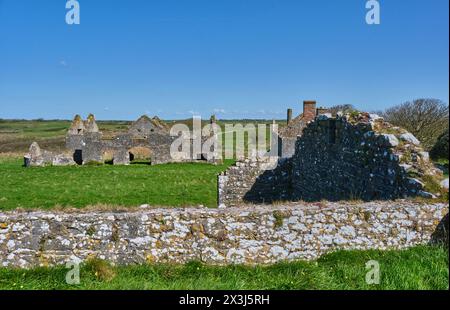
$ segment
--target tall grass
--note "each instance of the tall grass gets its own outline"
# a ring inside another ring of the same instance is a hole
[[[440,247],[422,246],[400,251],[341,251],[326,255],[316,261],[310,262],[302,261],[263,266],[207,266],[195,261],[184,265],[159,264],[122,267],[113,267],[104,262],[98,261],[89,262],[81,268],[80,285],[70,285],[65,282],[65,277],[68,270],[62,267],[54,268],[38,268],[30,270],[24,270],[0,268],[0,289],[107,289],[140,289],[144,290],[165,289],[171,290],[176,289],[221,289],[228,290],[247,289],[328,290],[358,290],[362,289],[379,290],[422,290],[426,289],[441,290],[448,289],[448,251]],[[365,279],[367,271],[365,266],[368,260],[377,260],[380,266],[380,284],[367,284]]]

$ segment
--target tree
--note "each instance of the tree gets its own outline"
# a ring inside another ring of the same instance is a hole
[[[436,99],[417,99],[393,107],[386,110],[383,114],[384,119],[392,124],[403,128],[409,131],[421,141],[422,145],[426,150],[430,150],[435,144],[441,134],[448,128],[449,116],[449,108],[447,104],[440,100]]]

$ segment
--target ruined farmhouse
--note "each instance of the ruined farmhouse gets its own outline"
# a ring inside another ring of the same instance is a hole
[[[442,178],[442,172],[435,168],[418,140],[408,131],[385,122],[380,116],[356,111],[344,115],[340,113],[332,115],[322,108],[317,109],[315,101],[305,101],[303,113],[292,120],[292,109],[288,110],[286,127],[280,130],[278,138],[278,156],[269,156],[255,160],[247,159],[239,161],[218,176],[218,203],[223,206],[236,206],[248,203],[271,203],[284,201],[357,200],[382,200],[402,198],[410,196],[435,197],[435,193],[427,191],[427,183],[435,183]]]
[[[176,136],[171,135],[169,127],[157,117],[150,118],[145,115],[133,122],[126,132],[120,133],[112,137],[104,137],[97,124],[94,115],[90,114],[85,121],[78,115],[76,115],[67,133],[65,141],[67,152],[63,154],[54,154],[50,152],[41,150],[37,142],[31,145],[29,153],[25,155],[25,166],[62,165],[82,165],[96,163],[104,163],[105,159],[105,154],[112,154],[112,163],[115,165],[128,165],[133,160],[134,156],[133,150],[140,148],[147,149],[150,154],[152,165],[174,162],[195,162],[199,161],[203,162],[214,163],[218,162],[218,158],[206,153],[194,154],[193,144],[195,139],[194,135],[187,135],[183,134]],[[171,155],[170,148],[172,144],[177,138],[182,138],[184,144],[189,146],[189,153],[185,156],[177,158]],[[216,139],[212,130],[209,135],[201,137],[202,143],[207,139]],[[209,122],[214,123],[214,117]]]
[[[327,108],[316,108],[316,101],[303,101],[303,113],[292,119],[293,113],[291,108],[287,109],[287,117],[286,126],[281,128],[278,133],[278,156],[282,158],[288,158],[293,156],[295,152],[295,144],[299,136],[301,136],[304,129],[307,125],[315,119],[317,115],[329,114]]]

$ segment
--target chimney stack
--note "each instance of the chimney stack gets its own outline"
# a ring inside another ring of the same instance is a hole
[[[287,110],[287,124],[288,126],[291,121],[292,119],[292,109],[290,108],[288,109]]]
[[[314,120],[316,116],[316,101],[303,101],[303,119],[307,122]]]

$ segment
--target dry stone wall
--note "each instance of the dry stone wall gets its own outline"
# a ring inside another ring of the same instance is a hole
[[[217,209],[197,208],[175,209],[161,209],[141,208],[134,210],[110,212],[88,211],[59,212],[55,211],[15,212],[0,213],[0,266],[25,268],[37,266],[49,266],[83,261],[95,257],[108,260],[115,264],[128,264],[160,262],[181,263],[193,260],[199,260],[209,264],[267,264],[286,260],[313,259],[324,253],[340,249],[399,249],[438,240],[444,235],[448,235],[448,204],[420,204],[404,201],[391,202],[376,202],[357,204],[334,203],[296,204],[272,206],[243,206],[239,208]]]

